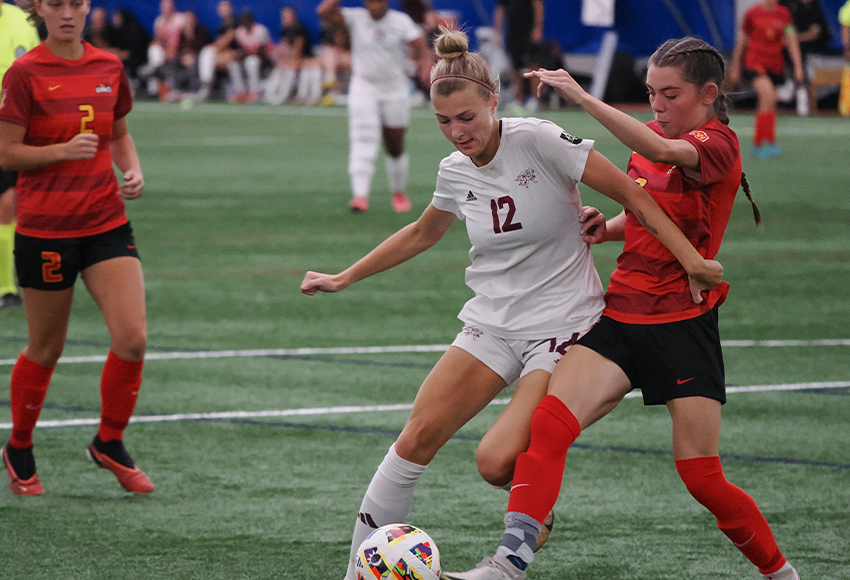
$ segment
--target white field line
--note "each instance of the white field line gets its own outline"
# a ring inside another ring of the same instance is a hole
[[[406,353],[444,352],[450,345],[409,345],[358,347],[314,348],[239,350],[201,351],[161,352],[150,352],[145,355],[145,361],[193,359],[242,358],[269,357],[291,357],[319,355]],[[789,347],[850,346],[850,339],[824,339],[822,340],[730,340],[721,342],[722,346],[727,348],[742,347],[762,347],[766,348]],[[103,363],[106,359],[106,355],[93,355],[89,356],[60,357],[59,364],[90,363]],[[13,366],[17,359],[0,359],[0,366]]]
[[[190,421],[277,418],[363,413],[409,411],[413,404],[393,404],[387,405],[350,406],[292,409],[252,411],[233,411],[202,413],[188,413],[164,415],[145,415],[132,417],[130,423],[152,423]],[[850,381],[838,382],[822,382],[726,387],[727,394],[778,391],[793,391],[850,387]],[[37,426],[41,428],[55,428],[85,426],[97,426],[100,422],[100,418],[81,418],[65,420],[39,420]],[[492,400],[489,406],[504,406],[510,401],[509,397]],[[0,423],[0,430],[12,430],[12,423]],[[625,398],[636,398],[641,396],[639,391],[631,391]]]

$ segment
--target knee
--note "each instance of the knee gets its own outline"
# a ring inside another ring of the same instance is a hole
[[[513,478],[516,460],[515,456],[509,456],[504,453],[500,453],[496,450],[487,448],[483,445],[479,445],[476,454],[476,463],[478,471],[482,478],[489,484],[495,487],[503,487],[510,483]]]
[[[113,352],[122,359],[130,361],[135,361],[142,360],[146,351],[146,333],[144,329],[131,329],[123,333],[113,341],[112,348]]]
[[[396,453],[403,459],[422,465],[428,465],[447,439],[438,426],[419,421],[408,421],[395,444]]]

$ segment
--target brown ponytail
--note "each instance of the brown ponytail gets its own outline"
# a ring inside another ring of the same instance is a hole
[[[761,225],[762,219],[760,211],[752,196],[750,186],[746,177],[744,173],[742,173],[741,180],[741,185],[747,198],[750,202],[752,206],[753,214],[755,222],[757,226]]]

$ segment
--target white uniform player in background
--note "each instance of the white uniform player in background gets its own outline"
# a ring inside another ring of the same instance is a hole
[[[688,258],[692,264],[704,262],[689,242],[644,190],[593,148],[593,141],[574,138],[553,123],[533,118],[497,118],[498,78],[480,56],[468,52],[468,40],[463,32],[443,30],[435,45],[439,60],[431,72],[431,97],[441,131],[458,150],[441,162],[433,200],[418,220],[397,232],[352,266],[336,275],[307,272],[301,287],[303,293],[336,292],[364,278],[403,263],[434,245],[457,219],[465,220],[472,245],[465,283],[476,293],[459,314],[464,327],[420,387],[407,424],[379,467],[365,494],[355,526],[346,580],[355,579],[353,563],[358,546],[373,529],[390,523],[407,522],[417,481],[441,446],[510,384],[518,382],[511,401],[480,442],[476,455],[478,470],[486,481],[496,487],[510,486],[516,459],[529,445],[532,413],[546,394],[551,373],[565,351],[597,321],[604,307],[603,291],[588,245],[605,233],[603,216],[593,208],[583,207],[577,186],[578,181],[631,208],[679,259]]]
[[[429,71],[431,64],[422,31],[405,13],[388,9],[388,0],[364,0],[364,7],[340,7],[341,0],[323,0],[317,8],[318,15],[323,19],[337,23],[344,23],[348,27],[351,39],[352,73],[348,97],[349,139],[350,143],[349,172],[353,196],[350,205],[353,212],[360,213],[368,209],[368,201],[382,135],[387,155],[385,164],[392,197],[392,207],[399,212],[410,211],[411,205],[404,191],[408,180],[409,159],[404,150],[404,133],[409,123],[411,83],[408,76],[411,52],[420,70]]]

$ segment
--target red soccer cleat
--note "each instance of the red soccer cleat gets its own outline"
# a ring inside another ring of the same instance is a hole
[[[39,481],[37,473],[25,480],[19,478],[13,468],[7,456],[7,451],[5,445],[0,453],[2,455],[3,463],[7,471],[9,486],[12,492],[17,495],[41,495],[45,491]]]
[[[113,473],[122,487],[129,492],[142,493],[149,493],[154,490],[154,486],[146,474],[136,467],[127,467],[113,460],[105,454],[98,451],[95,447],[94,441],[87,449],[87,453],[94,463],[102,468],[107,469]]]
[[[361,197],[354,197],[349,203],[352,213],[362,213],[367,211],[369,203],[367,198]]]
[[[392,206],[395,211],[399,213],[410,211],[412,207],[411,203],[407,196],[402,192],[397,192],[393,194],[391,201]]]

